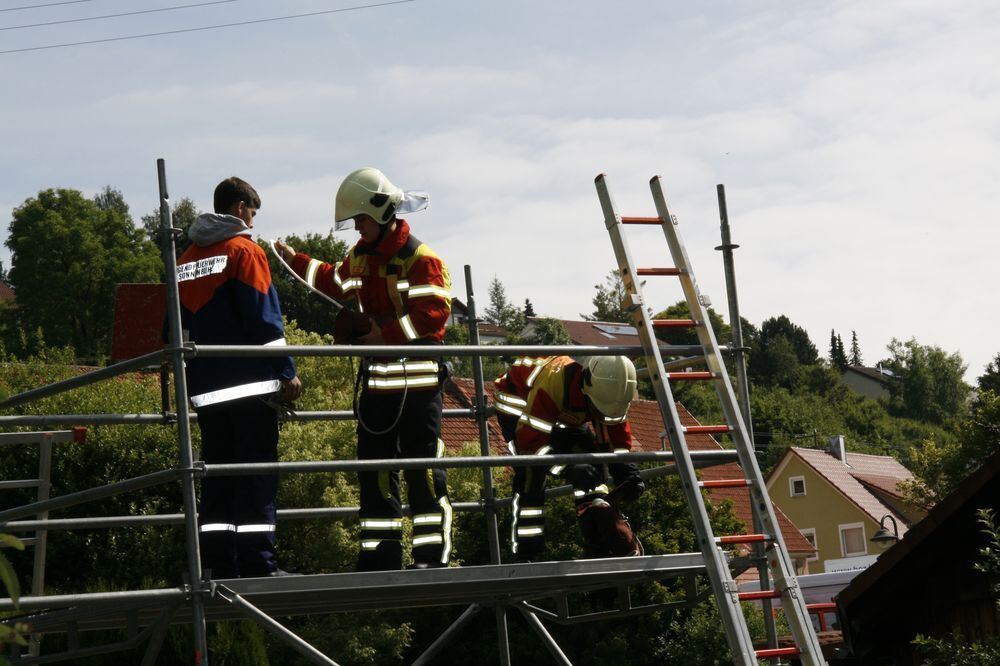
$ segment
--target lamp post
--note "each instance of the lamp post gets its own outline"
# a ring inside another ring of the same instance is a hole
[[[885,514],[880,520],[880,527],[869,540],[886,548],[894,544],[899,541],[898,530],[898,526],[893,516],[889,514]],[[892,533],[885,526],[886,518],[892,523]]]

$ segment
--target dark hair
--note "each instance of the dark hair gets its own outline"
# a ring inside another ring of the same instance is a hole
[[[251,208],[260,209],[261,205],[260,197],[254,188],[247,182],[234,176],[220,182],[214,192],[214,213],[224,214],[229,213],[230,209],[241,201]]]

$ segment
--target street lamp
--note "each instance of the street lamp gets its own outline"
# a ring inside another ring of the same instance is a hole
[[[880,520],[880,527],[871,538],[870,541],[886,546],[892,545],[899,541],[898,532],[898,527],[896,521],[890,514],[886,514]],[[892,524],[892,532],[885,528],[885,523],[887,518]]]

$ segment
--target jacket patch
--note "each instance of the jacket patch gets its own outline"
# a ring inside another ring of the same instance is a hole
[[[213,275],[223,272],[228,263],[228,255],[220,255],[218,256],[208,257],[195,261],[182,264],[177,266],[177,278],[178,282],[189,281],[209,275]]]

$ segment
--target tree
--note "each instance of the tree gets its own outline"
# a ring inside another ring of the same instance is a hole
[[[176,202],[172,208],[172,224],[174,228],[180,229],[182,233],[175,239],[175,247],[178,257],[191,243],[186,232],[197,219],[200,213],[194,201],[186,197]],[[158,209],[141,217],[141,225],[151,239],[158,243],[161,224],[160,213]]]
[[[484,320],[501,328],[506,329],[509,334],[516,335],[522,330],[525,324],[525,315],[508,300],[504,284],[494,275],[489,288],[490,305],[485,311],[483,316]]]
[[[891,408],[898,414],[939,424],[951,423],[963,417],[967,412],[966,400],[971,388],[962,381],[966,366],[958,352],[950,354],[938,347],[920,345],[914,338],[904,343],[894,338],[888,346],[891,357],[881,363],[895,374],[897,380],[889,384]]]
[[[1000,396],[1000,353],[998,353],[986,367],[983,374],[977,380],[977,384],[980,391],[991,391]]]
[[[760,340],[765,346],[772,340],[780,336],[785,337],[789,342],[800,364],[809,365],[816,363],[819,357],[815,346],[810,339],[805,329],[791,322],[786,315],[769,318],[762,323],[760,331]]]
[[[527,318],[535,317],[536,313],[530,300],[531,299],[525,299],[523,311],[524,317]],[[2,267],[1,263],[0,267]]]
[[[262,241],[257,241],[267,256],[273,283],[278,294],[283,314],[288,321],[296,321],[299,328],[313,332],[332,334],[336,308],[325,299],[312,292],[293,277],[272,252],[269,245]],[[324,236],[310,232],[303,238],[289,235],[284,240],[298,252],[303,252],[316,259],[333,264],[344,259],[349,248],[344,240],[334,237],[333,232],[329,232]]]
[[[623,305],[626,294],[625,287],[620,274],[617,270],[612,270],[606,276],[603,284],[593,286],[597,292],[592,300],[594,310],[591,315],[581,314],[584,320],[591,321],[598,321],[631,323],[631,318]]]
[[[852,330],[852,339],[850,347],[850,356],[849,361],[852,366],[862,366],[863,364],[859,345],[856,332]]]
[[[0,282],[7,282],[8,276],[7,271],[2,260],[0,260]]]
[[[109,353],[115,289],[118,283],[156,281],[162,266],[157,249],[134,224],[119,192],[107,188],[93,200],[86,199],[79,191],[66,189],[43,191],[14,210],[6,245],[14,254],[8,278],[17,292],[19,325],[26,330],[41,328],[49,345],[72,345],[82,357],[100,357]]]
[[[552,318],[540,318],[533,322],[530,335],[525,338],[524,343],[532,345],[568,345],[572,344],[572,340],[565,327],[560,320]]]
[[[693,328],[673,328],[657,330],[656,337],[666,343],[676,345],[699,345],[697,331]],[[670,306],[652,318],[656,319],[691,319],[692,315],[686,301],[682,300]],[[731,336],[731,330],[719,314],[709,307],[707,311],[709,319],[716,337],[721,343],[725,344]]]

